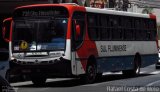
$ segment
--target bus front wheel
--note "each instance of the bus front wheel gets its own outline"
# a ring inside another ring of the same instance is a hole
[[[5,78],[9,83],[10,81],[10,71],[8,69],[5,76]]]
[[[34,85],[39,86],[43,86],[45,83],[47,78],[45,76],[41,75],[31,75],[33,76],[29,76],[31,77],[31,81],[32,81]]]
[[[96,68],[95,64],[91,63],[90,62],[87,66],[86,70],[86,74],[81,76],[81,81],[82,79],[84,83],[89,84],[94,82],[96,78]]]

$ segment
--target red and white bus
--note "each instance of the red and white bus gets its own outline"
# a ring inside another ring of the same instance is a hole
[[[34,5],[29,5],[16,8],[13,14],[13,18],[11,24],[11,30],[9,38],[4,38],[9,40],[10,60],[10,74],[29,74],[34,84],[40,84],[45,83],[46,79],[51,76],[62,77],[81,77],[88,83],[94,82],[95,78],[105,72],[112,71],[122,71],[126,75],[134,76],[140,74],[140,68],[153,64],[155,64],[158,60],[157,40],[156,19],[155,15],[149,14],[143,14],[133,13],[118,11],[103,9],[84,7],[72,4],[38,4]]]

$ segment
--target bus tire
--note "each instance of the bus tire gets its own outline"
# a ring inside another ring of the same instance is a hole
[[[134,60],[134,68],[130,70],[124,70],[122,71],[123,75],[127,76],[132,77],[138,76],[140,73],[141,61],[140,56],[137,56],[137,54]]]
[[[10,82],[10,71],[8,69],[5,75],[5,79],[9,82]]]
[[[39,75],[34,75],[29,77],[31,77],[31,79],[32,83],[37,86],[43,86],[45,83],[47,78],[45,76]]]
[[[82,75],[80,79],[84,82],[82,83],[89,84],[90,84],[94,82],[96,78],[96,65],[93,63],[88,63],[86,69],[86,74]]]

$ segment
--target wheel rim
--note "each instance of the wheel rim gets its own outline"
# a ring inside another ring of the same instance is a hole
[[[136,74],[139,74],[140,72],[140,67],[138,65],[136,69]]]
[[[88,71],[87,78],[88,76],[88,81],[93,82],[95,78],[96,74],[96,72],[94,66],[90,65],[89,67],[88,65]]]
[[[140,73],[140,65],[138,61],[139,61],[137,57],[135,63],[135,73],[138,74]]]

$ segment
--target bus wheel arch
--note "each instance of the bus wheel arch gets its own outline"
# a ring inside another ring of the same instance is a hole
[[[134,63],[137,58],[138,60],[138,61],[141,67],[141,60],[142,62],[141,55],[141,54],[137,52],[135,55],[134,59]]]
[[[94,55],[90,55],[92,56],[88,56],[90,57],[88,58],[86,68],[87,70],[87,66],[90,64],[94,64],[97,68],[97,63],[96,59]]]

